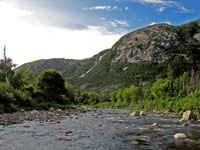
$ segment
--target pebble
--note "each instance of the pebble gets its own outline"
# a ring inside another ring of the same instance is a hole
[[[140,116],[143,117],[141,116],[146,116],[147,115],[146,111],[140,111]]]
[[[64,141],[71,141],[71,139],[63,137],[62,137],[57,140]]]
[[[19,110],[22,112],[25,112],[25,110],[23,109]]]
[[[139,141],[133,141],[132,144],[137,145],[141,144],[140,143]]]
[[[153,126],[158,126],[158,123],[153,123],[152,127]]]
[[[188,137],[183,133],[178,133],[174,135],[174,139],[184,139]]]
[[[48,110],[50,111],[54,111],[54,108],[52,107]]]
[[[148,131],[153,129],[151,128],[143,128]]]
[[[140,111],[134,111],[129,115],[132,116],[140,116]]]

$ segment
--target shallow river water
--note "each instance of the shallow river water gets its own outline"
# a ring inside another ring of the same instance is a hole
[[[86,113],[82,113],[78,115],[66,116],[66,118],[58,123],[52,124],[48,122],[30,121],[25,121],[24,123],[4,126],[0,124],[0,150],[200,150],[200,124],[197,122],[188,123],[188,126],[181,126],[184,124],[178,121],[179,117],[156,117],[151,114],[141,118],[137,117],[130,117],[130,110],[118,110],[104,109],[98,114],[92,110]],[[188,138],[184,140],[175,140],[173,136],[177,133],[185,133]],[[57,140],[61,137],[65,137],[71,140],[69,141],[63,141]],[[158,123],[158,126],[153,126],[152,123]]]

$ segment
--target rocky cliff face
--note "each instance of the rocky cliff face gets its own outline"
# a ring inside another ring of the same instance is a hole
[[[160,62],[166,59],[168,59],[168,51],[182,43],[191,43],[195,41],[195,40],[199,42],[200,40],[200,33],[196,33],[193,35],[188,36],[187,34],[182,34],[182,29],[184,33],[184,28],[188,28],[185,26],[181,27],[177,27],[166,24],[158,24],[160,25],[155,25],[144,28],[128,34],[122,37],[112,48],[116,53],[117,55],[112,61],[112,63],[114,63],[126,61],[130,63],[133,63],[141,61],[150,61],[154,60]],[[200,28],[200,20],[197,20],[195,26],[196,28]]]

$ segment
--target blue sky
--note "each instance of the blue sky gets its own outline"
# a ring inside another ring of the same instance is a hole
[[[31,61],[39,59],[56,58],[68,58],[81,59],[90,57],[104,49],[109,48],[122,36],[127,33],[148,25],[158,23],[167,23],[173,25],[178,25],[195,20],[200,18],[200,0],[118,0],[0,0],[0,46],[7,45],[7,53],[18,65]]]

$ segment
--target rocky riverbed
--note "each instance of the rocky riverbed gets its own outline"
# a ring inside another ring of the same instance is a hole
[[[181,117],[175,113],[149,112],[144,112],[139,115],[133,115],[131,110],[96,109],[95,109],[79,108],[81,109],[63,111],[59,110],[43,111],[25,111],[9,114],[0,114],[0,150],[76,150],[153,150],[195,150],[200,149],[200,123],[197,121],[180,121]],[[174,138],[177,136],[183,136],[183,138]]]

